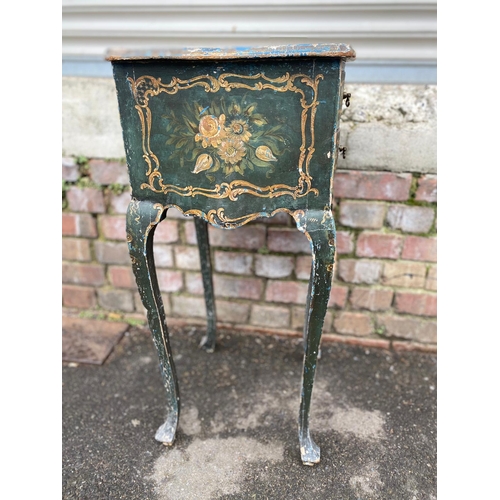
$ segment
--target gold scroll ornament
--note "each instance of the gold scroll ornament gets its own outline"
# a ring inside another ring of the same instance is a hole
[[[210,75],[200,75],[185,81],[174,76],[169,84],[164,84],[161,79],[146,75],[135,79],[129,77],[141,124],[143,157],[147,165],[148,182],[141,185],[141,189],[149,189],[158,193],[173,193],[183,196],[205,196],[211,198],[227,198],[235,202],[242,193],[265,198],[273,198],[285,195],[291,196],[295,199],[311,193],[318,195],[318,190],[312,187],[312,178],[309,173],[309,165],[315,149],[314,120],[318,103],[317,95],[319,81],[324,77],[319,73],[314,79],[304,74],[287,74],[275,79],[266,77],[263,73],[249,76],[230,73],[225,73],[216,78]],[[160,170],[160,161],[151,149],[150,142],[152,115],[149,105],[149,99],[162,93],[171,95],[196,86],[204,87],[206,92],[217,92],[221,89],[228,91],[239,87],[253,91],[269,89],[279,92],[290,91],[299,94],[302,108],[301,119],[301,130],[302,140],[298,165],[298,178],[296,186],[277,184],[261,187],[244,180],[237,180],[217,184],[211,189],[190,186],[182,187],[164,183]],[[298,79],[312,90],[312,99],[309,103],[305,92],[293,83]],[[306,133],[306,125],[309,117],[310,127],[310,142],[307,146]],[[233,78],[250,80],[252,84],[228,80]]]

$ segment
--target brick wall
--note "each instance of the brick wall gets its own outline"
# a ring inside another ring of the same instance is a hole
[[[398,349],[414,348],[433,351],[436,347],[436,175],[338,169],[334,178],[335,210],[337,229],[337,262],[323,338]],[[128,255],[125,231],[125,214],[130,197],[126,165],[122,162],[68,157],[63,159],[63,210],[62,217],[63,291],[63,310],[85,313],[110,313],[126,318],[145,319],[145,313],[137,293]],[[311,261],[310,248],[306,237],[295,228],[293,220],[285,213],[272,218],[259,220],[232,231],[209,227],[219,323],[242,328],[301,335]],[[172,209],[155,233],[155,258],[167,316],[202,323],[205,311],[198,253],[193,221]]]

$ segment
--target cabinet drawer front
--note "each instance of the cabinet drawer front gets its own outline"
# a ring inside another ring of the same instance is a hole
[[[284,208],[291,210],[315,206],[322,209],[330,199],[331,180],[338,150],[337,138],[339,113],[342,104],[343,60],[339,58],[300,58],[290,59],[223,61],[181,61],[175,60],[117,61],[113,64],[133,196],[178,206],[182,210],[224,210],[235,218],[251,214],[269,215],[274,210]]]

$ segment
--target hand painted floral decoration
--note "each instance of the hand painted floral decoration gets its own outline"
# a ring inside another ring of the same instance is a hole
[[[172,109],[162,117],[168,120],[166,128],[169,138],[166,144],[175,145],[171,158],[176,158],[182,166],[189,165],[193,174],[204,172],[211,181],[214,173],[221,169],[226,176],[235,173],[243,175],[246,169],[264,168],[268,175],[274,171],[274,164],[286,149],[287,140],[281,132],[283,125],[269,126],[268,121],[262,114],[256,112],[257,103],[246,103],[244,97],[240,101],[231,100],[228,106],[222,97],[204,108],[197,103],[188,103],[180,120]]]

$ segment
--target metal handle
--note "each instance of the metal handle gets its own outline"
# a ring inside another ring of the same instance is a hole
[[[351,93],[343,93],[343,99],[347,100],[345,104],[347,108],[348,107],[350,106],[350,101]]]

